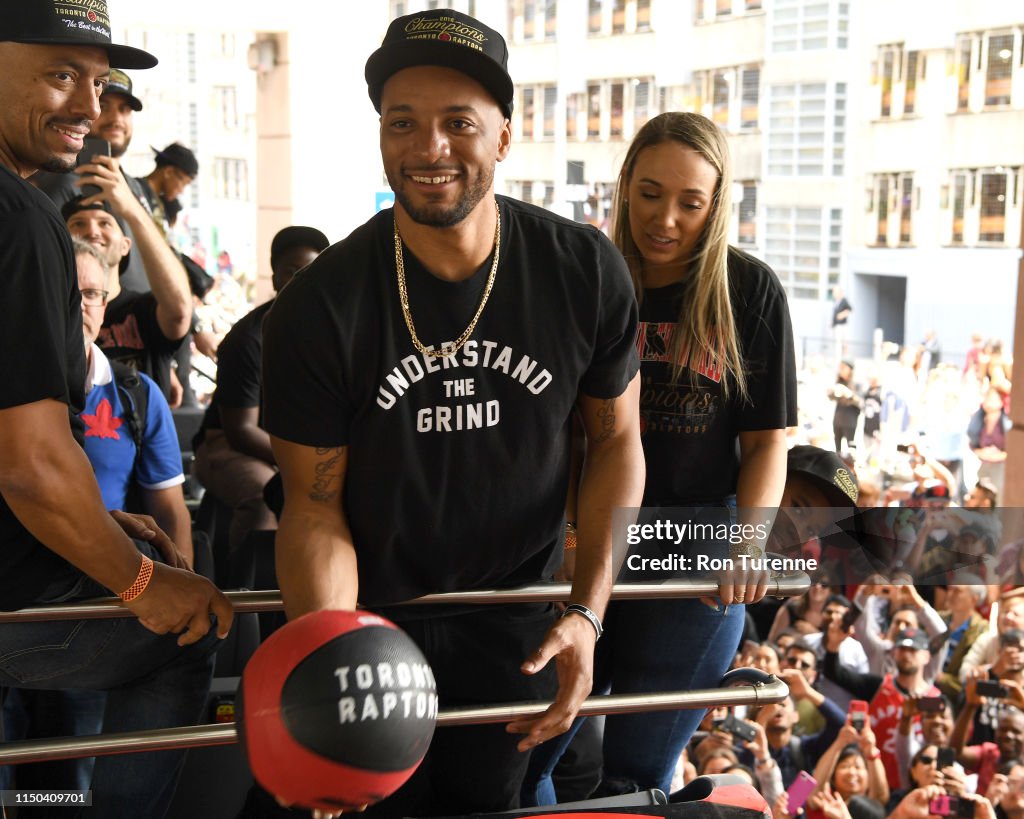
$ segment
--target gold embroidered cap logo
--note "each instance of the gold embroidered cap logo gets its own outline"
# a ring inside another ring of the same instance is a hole
[[[839,468],[836,472],[833,481],[837,487],[855,503],[857,502],[859,491],[855,482],[846,468]]]

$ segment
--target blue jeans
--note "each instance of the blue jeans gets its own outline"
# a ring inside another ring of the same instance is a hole
[[[731,666],[745,625],[745,606],[732,604],[725,613],[694,599],[616,601],[607,608],[604,636],[596,646],[594,693],[628,694],[715,688]],[[605,780],[631,780],[641,789],[658,788],[668,793],[678,757],[701,721],[704,708],[607,717],[603,746]],[[551,805],[557,802],[550,775],[581,722],[577,720],[569,732],[533,750],[522,794],[523,806]],[[704,521],[735,522],[735,502],[731,499],[692,516]],[[724,550],[723,544],[687,543],[674,550],[693,554],[698,550],[711,554]],[[647,543],[642,551],[648,556],[656,556],[659,547]],[[618,582],[628,582],[631,574],[624,570]],[[654,517],[660,517],[658,510],[645,510]]]
[[[103,723],[106,734],[196,724],[202,715],[212,676],[213,653],[218,642],[214,628],[198,643],[182,648],[177,645],[177,635],[156,635],[142,627],[134,617],[99,620],[0,624],[0,687],[49,690],[86,689],[108,691]],[[172,797],[184,758],[183,750],[110,755],[98,758],[92,780],[93,802],[95,814],[114,819],[133,817],[163,817]],[[48,589],[38,602],[53,603],[110,595],[109,591],[83,575],[70,586]],[[137,541],[139,550],[158,560],[158,553],[148,544]]]

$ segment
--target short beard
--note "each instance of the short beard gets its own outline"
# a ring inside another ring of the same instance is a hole
[[[61,174],[68,173],[75,169],[77,163],[73,160],[63,160],[55,156],[46,160],[39,166],[39,170],[52,173],[57,173]]]
[[[450,228],[462,222],[485,197],[493,182],[493,168],[481,174],[467,190],[463,199],[453,207],[442,210],[429,204],[417,208],[406,195],[402,184],[395,185],[395,180],[390,180],[398,202],[413,221],[424,226],[439,228]]]

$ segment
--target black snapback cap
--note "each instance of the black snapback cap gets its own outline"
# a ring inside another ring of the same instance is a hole
[[[88,46],[101,48],[107,52],[111,67],[143,69],[155,66],[158,61],[156,57],[140,49],[112,43],[110,24],[106,0],[17,0],[17,10],[9,9],[0,16],[0,40],[32,44]]]
[[[143,107],[142,103],[133,93],[133,86],[130,77],[123,71],[119,69],[112,69],[109,76],[109,80],[102,93],[100,98],[113,94],[120,94],[127,98],[129,106],[136,112],[141,111]]]
[[[849,507],[855,509],[859,494],[859,490],[856,478],[844,462],[836,453],[810,445],[799,445],[789,450],[787,458],[787,471],[799,472],[815,479],[832,503],[838,507]]]
[[[508,51],[505,41],[499,33],[472,17],[451,9],[434,9],[397,18],[390,24],[382,44],[367,60],[364,72],[370,98],[379,114],[383,85],[392,75],[405,68],[423,65],[433,65],[451,68],[466,74],[487,89],[498,103],[506,117],[510,118],[513,107],[514,87],[507,69]]]

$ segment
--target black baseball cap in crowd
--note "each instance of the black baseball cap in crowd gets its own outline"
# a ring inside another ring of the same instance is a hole
[[[123,71],[119,69],[111,69],[108,83],[101,94],[101,98],[113,94],[119,94],[127,98],[129,104],[133,111],[141,111],[143,107],[142,103],[138,98],[133,95],[133,86],[130,77]]]
[[[897,634],[893,643],[893,648],[909,648],[917,650],[929,649],[929,641],[927,635],[919,629],[910,628],[902,630]]]
[[[171,166],[180,169],[194,179],[198,175],[199,165],[194,153],[189,149],[179,143],[172,143],[162,150],[151,147],[155,155],[155,162],[157,167]]]
[[[272,264],[282,254],[295,247],[311,247],[319,253],[326,249],[331,244],[326,236],[316,228],[304,226],[290,226],[282,229],[273,238],[270,251]]]
[[[402,69],[423,65],[433,65],[456,69],[477,81],[492,94],[507,118],[511,117],[514,93],[513,83],[507,69],[508,51],[505,41],[499,33],[472,17],[451,9],[434,9],[397,18],[391,22],[381,46],[368,59],[365,68],[365,78],[368,84],[368,93],[376,111],[380,113],[382,88],[389,78]]]
[[[111,67],[140,69],[150,68],[158,64],[157,58],[147,52],[133,47],[113,44],[106,0],[16,0],[0,17],[0,40],[31,44],[89,46],[100,48],[107,52]]]
[[[105,200],[88,204],[82,204],[87,197],[83,195],[78,195],[64,203],[61,208],[61,216],[67,223],[73,215],[84,210],[102,210],[111,215],[117,223],[123,234],[128,235],[128,228],[123,219],[112,211],[109,205]],[[119,274],[123,274],[127,268],[131,251],[121,258],[119,265]]]
[[[814,479],[835,507],[848,507],[855,510],[859,492],[857,480],[844,461],[834,452],[808,445],[800,445],[788,450],[787,468],[788,472],[799,472]]]

